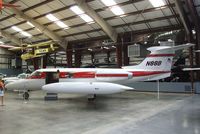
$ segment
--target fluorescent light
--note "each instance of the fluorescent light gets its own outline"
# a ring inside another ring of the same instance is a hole
[[[79,15],[82,19],[88,23],[95,21],[91,18],[91,17],[86,14],[83,14]]]
[[[88,48],[88,51],[94,51],[90,48]]]
[[[83,14],[84,14],[84,11],[77,6],[73,6],[69,8],[74,12],[74,13],[78,15]]]
[[[36,30],[42,33],[42,31],[40,29],[36,28]]]
[[[118,4],[113,0],[100,0],[107,6],[112,6]]]
[[[52,21],[58,21],[59,19],[54,16],[55,15],[49,14],[45,16],[47,17],[47,18]]]
[[[31,27],[35,27],[31,22],[27,21],[27,24],[31,26]]]
[[[21,31],[20,33],[25,36],[29,37],[33,36],[32,35],[24,31]]]
[[[0,44],[4,44],[4,42],[0,41]]]
[[[12,26],[11,28],[16,31],[19,32],[21,32],[23,30],[15,26]]]
[[[60,27],[63,28],[67,28],[65,29],[69,28],[66,24],[60,21],[56,21],[55,23]]]
[[[191,33],[196,34],[196,31],[194,30],[191,31],[193,32]]]
[[[158,7],[166,5],[165,4],[163,0],[149,0],[151,4],[155,7]]]
[[[114,6],[109,9],[116,15],[123,15],[124,13],[124,11],[118,6]]]

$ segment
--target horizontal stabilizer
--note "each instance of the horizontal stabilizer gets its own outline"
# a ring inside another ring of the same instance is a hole
[[[200,68],[184,68],[183,71],[200,71]]]
[[[152,52],[158,52],[161,51],[159,52],[166,51],[173,51],[180,50],[186,48],[188,48],[195,45],[196,44],[188,43],[186,44],[175,46],[159,46],[151,47],[146,50],[148,50]]]

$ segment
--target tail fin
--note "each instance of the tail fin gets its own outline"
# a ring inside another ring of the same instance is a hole
[[[161,46],[151,47],[146,50],[152,51],[151,52],[139,65],[133,66],[126,66],[122,68],[127,69],[134,69],[144,71],[159,71],[170,72],[172,67],[172,62],[173,58],[175,55],[175,51],[178,50],[186,48],[193,46],[194,46],[194,44],[189,43],[185,44],[176,46]]]

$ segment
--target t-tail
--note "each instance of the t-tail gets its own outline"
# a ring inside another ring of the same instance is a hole
[[[188,43],[186,44],[175,46],[161,46],[151,47],[147,49],[148,51],[149,49],[150,53],[139,65],[131,66],[126,66],[122,68],[124,69],[128,69],[133,70],[134,73],[135,71],[135,75],[143,73],[142,74],[145,76],[147,76],[145,80],[145,81],[149,81],[162,79],[170,76],[171,75],[171,71],[173,58],[175,56],[175,52],[176,50],[180,50],[186,48],[190,48],[188,47],[194,46],[194,44]],[[134,78],[134,74],[133,72],[133,76]]]

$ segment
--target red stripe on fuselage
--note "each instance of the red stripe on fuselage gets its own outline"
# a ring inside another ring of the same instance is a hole
[[[172,57],[176,55],[174,54],[151,54],[146,57]]]
[[[172,71],[134,71],[136,72],[131,72],[133,75],[133,77],[137,77],[146,76],[160,74],[169,73]]]
[[[75,72],[74,74],[73,72],[72,78],[95,78],[95,72]]]
[[[96,77],[128,77],[128,74],[96,74]]]

